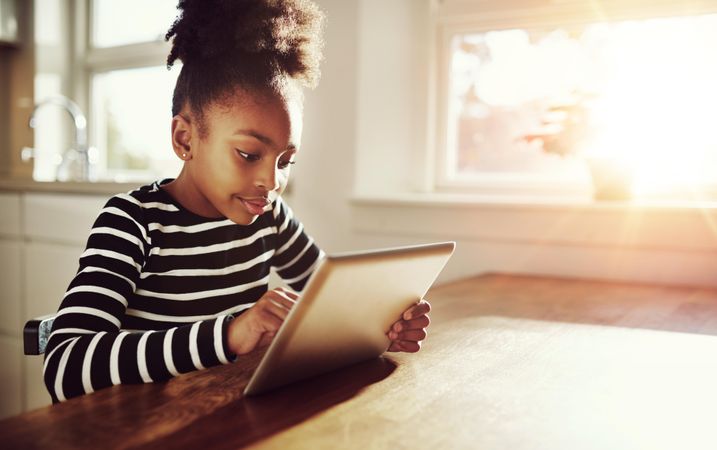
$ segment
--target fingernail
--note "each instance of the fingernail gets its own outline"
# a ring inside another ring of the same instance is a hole
[[[411,313],[407,311],[407,312],[403,313],[405,314],[403,315],[405,320],[410,320],[411,318]]]
[[[402,327],[403,326],[399,323],[396,323],[394,326],[394,330],[397,332],[401,331]]]

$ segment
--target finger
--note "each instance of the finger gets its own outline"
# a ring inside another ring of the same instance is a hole
[[[417,318],[410,320],[400,320],[394,323],[391,330],[398,332],[405,330],[414,329],[420,329],[428,327],[430,323],[430,318],[428,315],[424,315]]]
[[[403,351],[398,341],[394,341],[393,343],[392,341],[387,351],[392,352],[398,352]]]
[[[261,309],[269,315],[277,318],[281,322],[288,316],[290,309],[282,304],[276,299],[270,296],[266,296],[256,305],[261,305]]]
[[[398,345],[400,346],[401,350],[402,351],[410,353],[414,353],[419,351],[421,347],[421,342],[406,341],[402,340],[403,341],[397,341]]]
[[[264,301],[265,300],[279,308],[283,309],[287,313],[291,310],[295,303],[294,301],[288,298],[283,296],[279,293],[272,291],[268,291],[263,297]]]
[[[429,303],[425,300],[421,300],[420,302],[406,310],[403,314],[402,318],[405,320],[409,320],[425,314],[429,313],[431,308]]]
[[[272,298],[275,298],[281,302],[281,304],[290,309],[294,306],[298,297],[294,298],[295,293],[276,289],[271,291],[267,292]]]
[[[399,333],[398,332],[397,340],[402,341],[410,341],[417,342],[425,339],[428,333],[423,329],[419,329],[417,330],[409,330]]]
[[[295,301],[299,299],[299,294],[296,292],[288,288],[284,287],[280,287],[273,290],[277,292],[284,294],[290,299]]]
[[[257,348],[261,348],[266,346],[270,344],[273,340],[276,334],[275,332],[267,332],[262,334],[261,338],[257,344],[256,346]]]

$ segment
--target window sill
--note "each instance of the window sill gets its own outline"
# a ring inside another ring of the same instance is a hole
[[[717,252],[717,202],[704,202],[606,201],[596,202],[589,198],[549,198],[478,196],[433,193],[435,194],[396,194],[388,196],[356,195],[351,199],[354,230],[366,233],[458,240],[503,242],[512,244],[574,246],[696,252]]]
[[[426,207],[449,208],[459,207],[470,209],[503,209],[507,210],[572,211],[580,210],[589,211],[633,211],[640,210],[665,212],[670,211],[682,212],[699,211],[717,211],[717,201],[679,201],[645,200],[640,199],[621,201],[597,201],[586,195],[549,197],[543,196],[517,195],[504,196],[498,195],[482,195],[447,193],[405,193],[388,195],[354,194],[350,202],[356,206]]]

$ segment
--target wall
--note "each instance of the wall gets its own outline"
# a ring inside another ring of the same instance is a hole
[[[421,170],[426,137],[421,135],[426,128],[427,92],[426,72],[420,70],[427,63],[426,40],[422,32],[427,16],[427,2],[411,0],[394,0],[387,2],[376,0],[356,1],[318,0],[328,17],[325,39],[326,43],[321,82],[315,91],[307,92],[305,108],[305,127],[299,163],[293,169],[290,201],[297,214],[323,247],[330,251],[343,251],[392,241],[391,237],[369,236],[354,231],[351,200],[356,192],[376,194],[406,191],[423,183],[412,178],[413,172],[405,170],[407,165]]]
[[[493,271],[660,283],[717,286],[717,207],[708,204],[701,208],[670,205],[654,206],[582,202],[549,202],[539,199],[504,199],[482,196],[423,195],[431,178],[431,59],[430,2],[426,0],[358,1],[319,0],[328,15],[323,76],[318,89],[307,94],[303,147],[293,175],[291,205],[321,246],[329,252],[451,239],[458,241],[457,252],[441,276],[442,281]]]
[[[291,193],[289,200],[292,206],[307,228],[319,241],[321,246],[332,251],[351,247],[350,205],[348,200],[352,194],[356,151],[357,79],[358,23],[356,19],[359,12],[358,3],[354,1],[326,0],[319,2],[328,15],[325,37],[325,59],[322,66],[322,76],[318,89],[306,93],[305,110],[305,126],[298,163],[292,168]]]

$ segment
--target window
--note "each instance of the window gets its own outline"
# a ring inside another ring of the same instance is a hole
[[[104,48],[162,40],[167,30],[172,23],[177,13],[176,6],[178,0],[154,0],[150,2],[139,0],[125,0],[121,2],[114,0],[92,0],[91,5],[92,24],[91,29],[91,38],[92,46],[96,48]],[[117,24],[126,24],[129,26],[117,26]]]
[[[712,132],[717,101],[717,16],[707,9],[696,14],[680,16],[670,2],[657,2],[660,7],[651,11],[643,4],[633,10],[604,2],[605,9],[599,17],[578,7],[587,2],[565,1],[538,8],[487,7],[476,15],[466,14],[467,2],[445,0],[435,9],[439,41],[439,99],[442,103],[437,149],[437,185],[444,189],[470,189],[490,187],[499,191],[567,193],[591,182],[587,161],[605,158],[632,174],[632,195],[646,198],[717,199],[717,135]],[[573,131],[576,116],[580,123],[579,136]],[[513,1],[514,5],[540,2]]]
[[[126,0],[119,2],[112,0],[91,0],[89,6],[89,34],[87,54],[90,138],[99,151],[98,166],[104,177],[121,181],[134,178],[157,178],[177,175],[181,164],[172,152],[170,140],[171,104],[172,92],[181,66],[177,65],[167,72],[165,62],[170,46],[163,42],[164,35],[176,16],[176,0]],[[132,26],[115,26],[119,23]]]
[[[125,179],[134,172],[140,176],[147,172],[152,176],[177,176],[179,161],[171,150],[170,141],[170,130],[172,91],[178,72],[178,66],[169,73],[164,65],[147,67],[106,71],[93,74],[91,88],[92,104],[91,108],[94,140],[106,150],[100,154],[99,163],[113,179]]]
[[[35,80],[36,102],[55,94],[65,95],[79,104],[87,117],[89,144],[96,149],[94,156],[97,179],[120,181],[149,180],[178,174],[181,164],[171,149],[170,133],[172,93],[181,65],[177,63],[169,72],[166,68],[166,58],[171,47],[163,37],[177,15],[176,0],[123,0],[79,0],[71,2],[59,2],[55,0],[35,0],[36,56],[37,75]],[[62,153],[73,144],[69,116],[57,108],[44,108],[37,113],[48,118],[39,117],[36,144],[34,178],[40,180],[54,180]]]

